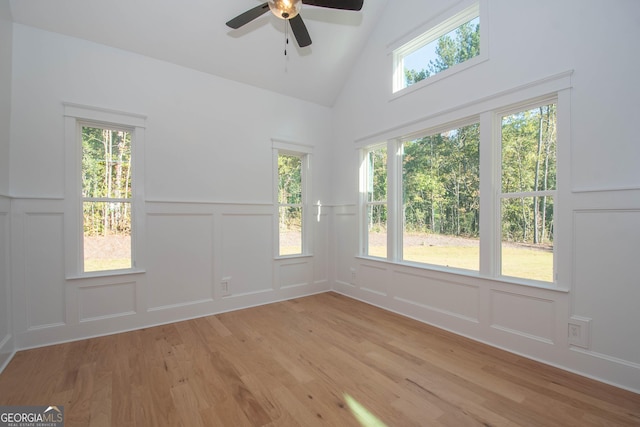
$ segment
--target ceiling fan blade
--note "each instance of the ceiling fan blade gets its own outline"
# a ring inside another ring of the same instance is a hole
[[[269,11],[268,3],[265,2],[261,5],[255,7],[241,14],[227,22],[226,25],[234,29],[237,29],[246,24],[259,17],[268,11]]]
[[[312,42],[306,26],[303,21],[301,16],[298,13],[294,18],[288,19],[293,33],[300,47],[305,47],[311,45]]]
[[[337,9],[358,11],[362,8],[364,0],[302,0],[303,5],[304,4],[321,7]]]

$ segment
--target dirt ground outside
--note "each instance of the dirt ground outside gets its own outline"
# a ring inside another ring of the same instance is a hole
[[[408,233],[403,235],[403,242],[406,247],[422,246],[445,247],[477,247],[479,244],[479,239],[461,237],[431,233]],[[511,242],[502,242],[505,247],[538,250],[548,252],[553,252],[553,244],[535,244]],[[387,233],[369,233],[368,240],[370,246],[386,246]]]
[[[111,236],[84,236],[84,251],[85,259],[114,259],[131,258],[131,240],[129,236],[115,235]]]
[[[479,240],[452,236],[424,233],[410,233],[403,236],[404,248],[404,260],[465,269],[476,271],[479,269]],[[502,264],[502,273],[507,276],[519,277],[553,283],[553,246],[512,243],[503,243]],[[126,268],[131,268],[131,241],[129,236],[109,236],[85,237],[84,253],[85,257],[85,271],[99,271]],[[281,233],[279,238],[280,255],[293,255],[301,253],[302,249],[299,232]],[[386,233],[370,233],[369,238],[369,254],[373,256],[386,257]]]
[[[105,259],[130,258],[131,254],[131,242],[129,236],[85,236],[84,252],[87,259]],[[478,246],[478,239],[474,239],[443,235],[438,234],[418,233],[412,233],[404,235],[403,240],[406,246],[426,246],[445,247],[449,246],[464,247],[474,247]],[[300,234],[295,232],[282,233],[280,237],[280,245],[283,247],[299,247],[300,243]],[[505,245],[517,248],[523,248],[539,250],[549,252],[553,252],[553,246],[548,244],[544,245],[538,245],[519,243],[505,243]],[[386,246],[387,233],[371,233],[369,236],[369,244],[372,246]]]

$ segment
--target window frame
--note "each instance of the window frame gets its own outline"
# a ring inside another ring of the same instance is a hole
[[[65,155],[66,161],[65,174],[65,245],[66,253],[71,255],[66,257],[65,270],[67,279],[120,275],[145,272],[142,267],[144,250],[142,237],[144,226],[144,146],[146,122],[146,116],[89,106],[67,103],[63,103],[65,126]],[[131,198],[126,201],[131,202],[131,268],[84,272],[83,203],[85,199],[82,195],[82,127],[92,127],[126,131],[131,133],[131,180],[132,184]]]
[[[392,59],[392,73],[391,100],[407,94],[453,75],[488,60],[489,56],[489,30],[486,0],[477,0],[473,1],[465,0],[443,12],[431,20],[421,25],[390,45],[390,55]],[[476,56],[413,84],[407,87],[404,72],[404,58],[430,43],[437,40],[442,36],[459,27],[463,24],[475,18],[479,18],[481,27],[480,44],[480,53]]]
[[[503,117],[540,107],[545,105],[556,104],[556,174],[562,176],[558,168],[560,144],[558,128],[560,124],[559,94],[551,94],[551,95],[521,102],[495,110],[493,121],[496,148],[493,161],[495,165],[495,187],[494,214],[497,227],[493,235],[495,250],[494,255],[496,267],[494,271],[495,275],[504,280],[520,282],[526,284],[557,285],[558,279],[556,240],[555,236],[557,228],[556,216],[559,209],[558,205],[563,203],[559,200],[559,186],[558,181],[554,190],[547,190],[503,193],[502,188],[502,147],[502,121]],[[541,281],[502,274],[502,201],[508,199],[536,197],[548,196],[553,198],[554,239],[552,282]],[[556,180],[560,179],[557,175]]]
[[[402,211],[402,218],[404,218],[404,188],[403,183],[404,167],[403,163],[404,149],[404,144],[421,138],[436,135],[471,125],[478,124],[480,128],[480,134],[482,134],[482,129],[479,115],[472,115],[461,119],[446,123],[421,131],[416,132],[395,141],[395,148],[398,154],[398,175],[395,179],[399,181],[397,186],[398,190],[397,195],[399,209]],[[397,253],[395,258],[404,264],[410,265],[427,266],[438,269],[443,268],[448,270],[474,274],[480,273],[480,259],[478,260],[479,270],[473,270],[454,267],[449,267],[438,264],[423,263],[418,261],[408,260],[404,260],[404,221],[399,221],[397,225]],[[478,225],[482,234],[482,223]],[[481,136],[479,143],[481,145]]]
[[[309,203],[311,191],[311,170],[313,147],[308,145],[276,139],[272,139],[273,175],[274,235],[273,243],[274,259],[282,259],[311,256],[310,219],[311,221],[310,203]],[[301,204],[281,204],[278,197],[279,187],[279,178],[278,161],[280,154],[299,157],[301,158]],[[292,206],[301,207],[302,212],[301,216],[302,220],[301,235],[301,253],[280,255],[280,235],[279,220],[280,208],[283,206]]]
[[[359,252],[365,256],[380,260],[385,258],[369,255],[369,230],[368,211],[370,206],[386,206],[387,210],[387,236],[389,235],[389,228],[395,221],[389,216],[391,215],[389,193],[389,180],[391,177],[389,173],[390,168],[395,169],[392,157],[396,157],[389,154],[396,152],[391,149],[393,144],[385,143],[378,143],[367,147],[361,151],[360,168],[360,205],[361,207],[359,215],[361,222],[361,235]],[[386,200],[368,201],[369,178],[371,177],[368,159],[369,153],[383,148],[387,149],[387,162],[386,164],[387,178]],[[395,245],[389,243],[388,236],[387,238],[386,248],[387,252],[386,259],[393,255]]]
[[[420,135],[431,134],[461,125],[480,122],[480,195],[480,249],[479,272],[427,264],[402,261],[401,253],[402,215],[402,172],[400,156],[388,155],[388,233],[388,255],[386,259],[368,256],[363,249],[364,235],[367,230],[364,212],[362,177],[360,173],[360,247],[357,257],[365,260],[388,262],[409,267],[486,279],[494,281],[564,292],[570,288],[573,272],[570,267],[573,217],[570,210],[571,190],[571,77],[574,71],[570,70],[468,102],[458,107],[448,109],[354,141],[360,153],[360,166],[368,149],[386,141],[389,153],[399,150],[403,141],[410,140]],[[554,268],[553,283],[501,275],[501,227],[500,220],[501,164],[501,118],[506,114],[552,103],[556,103],[556,183],[553,218],[554,224],[553,262]]]

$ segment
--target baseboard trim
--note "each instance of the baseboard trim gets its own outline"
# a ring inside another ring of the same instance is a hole
[[[15,355],[16,351],[13,345],[13,336],[9,334],[0,342],[0,375],[8,365]]]

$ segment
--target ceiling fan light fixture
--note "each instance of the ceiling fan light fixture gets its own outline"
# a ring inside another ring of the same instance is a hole
[[[267,2],[270,9],[272,13],[276,16],[281,19],[290,19],[298,15],[301,8],[301,0],[268,0]]]

